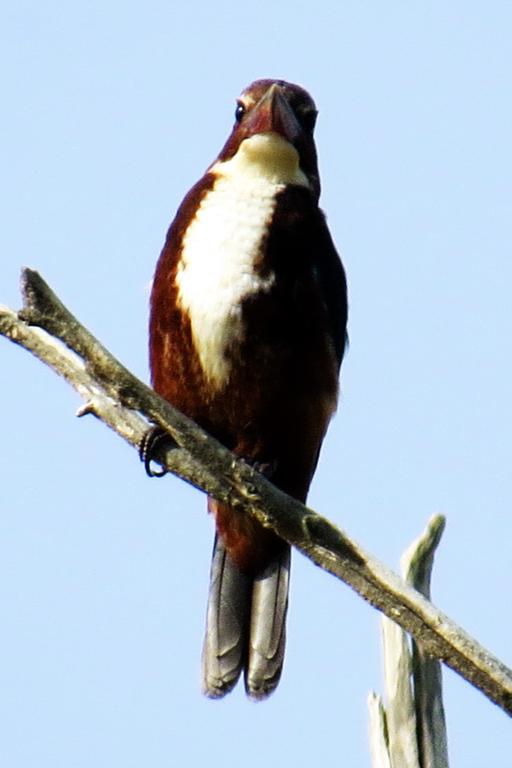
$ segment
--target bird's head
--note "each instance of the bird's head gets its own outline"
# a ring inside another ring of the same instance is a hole
[[[235,168],[273,178],[278,182],[308,187],[317,199],[320,193],[320,186],[315,145],[313,135],[317,114],[316,106],[309,94],[301,87],[282,80],[263,79],[255,81],[244,90],[237,101],[233,129],[216,162],[209,169],[220,176]]]

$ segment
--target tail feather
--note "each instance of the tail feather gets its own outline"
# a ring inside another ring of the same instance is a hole
[[[290,548],[285,544],[279,556],[266,567],[254,580],[253,587],[251,610],[248,660],[245,672],[245,685],[247,694],[254,699],[262,699],[274,691],[280,679],[284,658],[286,631],[286,621],[290,560]]]
[[[235,685],[242,671],[245,670],[245,686],[248,696],[256,700],[264,698],[273,692],[279,681],[283,665],[285,645],[285,627],[287,607],[290,558],[290,548],[283,544],[276,553],[275,558],[258,574],[249,574],[242,571],[233,562],[227,553],[220,537],[216,536],[212,561],[205,636],[202,659],[203,691],[209,697],[218,698],[229,692]]]
[[[212,560],[205,635],[202,660],[203,682],[203,693],[212,698],[218,698],[229,692],[235,685],[245,664],[247,652],[246,646],[252,585],[252,578],[239,570],[229,558],[220,537],[216,536]]]

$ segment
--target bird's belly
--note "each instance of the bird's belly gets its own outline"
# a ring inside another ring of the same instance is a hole
[[[194,346],[205,377],[213,389],[220,390],[230,378],[231,362],[226,350],[234,344],[243,342],[245,331],[242,314],[242,304],[251,296],[270,292],[275,280],[273,272],[264,270],[262,254],[268,230],[276,204],[276,196],[283,187],[267,179],[238,181],[233,179],[219,179],[203,200],[184,237],[181,257],[177,272],[178,304],[189,317]]]

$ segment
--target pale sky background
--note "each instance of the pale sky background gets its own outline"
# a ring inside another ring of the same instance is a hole
[[[166,229],[182,197],[216,155],[231,128],[236,95],[256,77],[281,77],[309,88],[320,109],[317,133],[324,207],[349,276],[351,348],[343,366],[341,405],[326,442],[309,502],[391,566],[435,511],[449,517],[434,576],[434,601],[502,659],[511,664],[512,409],[511,402],[512,5],[507,2],[321,1],[126,2],[18,0],[4,3],[0,12],[1,142],[0,302],[19,307],[18,278],[21,265],[37,268],[77,316],[128,366],[147,381],[147,291]],[[240,688],[221,702],[207,701],[199,693],[199,669],[212,534],[202,495],[173,478],[149,481],[133,451],[93,419],[74,419],[78,396],[25,352],[0,339],[1,442],[0,485],[0,765],[12,768],[163,768],[169,766],[369,766],[366,701],[369,689],[382,689],[378,615],[351,592],[298,555],[294,557],[286,666],[278,692],[264,704],[248,703]],[[512,731],[508,717],[448,670],[443,677],[452,768],[512,767]]]

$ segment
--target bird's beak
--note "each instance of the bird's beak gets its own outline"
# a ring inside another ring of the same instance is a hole
[[[279,134],[293,145],[300,137],[303,131],[295,115],[281,91],[278,85],[273,83],[252,110],[244,126],[244,139],[256,134],[272,132]]]

